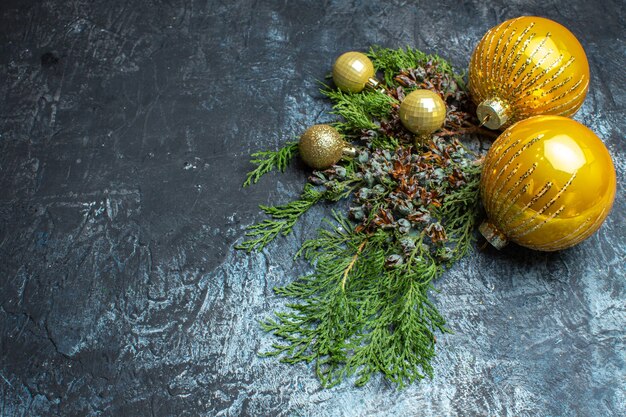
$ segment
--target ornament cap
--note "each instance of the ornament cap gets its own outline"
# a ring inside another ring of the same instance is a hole
[[[485,220],[479,227],[480,232],[487,240],[494,247],[499,250],[503,249],[508,243],[508,240],[504,234],[498,230],[496,226],[491,223]]]
[[[419,148],[427,144],[428,140],[432,137],[431,136],[430,134],[416,134],[413,140],[415,147]]]
[[[386,93],[385,89],[377,79],[375,78],[370,77],[366,83],[365,88],[380,92],[381,93]]]
[[[350,145],[346,143],[343,149],[342,150],[342,156],[347,157],[354,157],[357,155],[357,151],[355,147]]]
[[[482,101],[477,108],[477,115],[482,125],[483,125],[490,129],[495,130],[500,128],[506,124],[510,117],[510,110],[508,105],[503,101],[497,98],[492,98]]]

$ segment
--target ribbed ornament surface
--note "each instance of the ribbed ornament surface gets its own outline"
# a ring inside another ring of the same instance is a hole
[[[509,240],[533,249],[551,251],[562,249],[575,245],[590,236],[599,228],[611,209],[616,191],[616,174],[610,155],[603,143],[590,129],[572,119],[556,116],[537,116],[519,122],[502,133],[489,150],[484,163],[480,186],[481,196],[488,218],[487,222]]]
[[[479,42],[472,54],[469,67],[469,88],[476,105],[485,102],[495,102],[504,106],[508,114],[504,117],[502,126],[486,126],[492,128],[504,128],[522,119],[536,115],[559,115],[568,117],[574,114],[581,106],[587,94],[589,82],[589,67],[585,52],[576,37],[565,27],[549,19],[530,16],[525,16],[506,21],[488,31]]]

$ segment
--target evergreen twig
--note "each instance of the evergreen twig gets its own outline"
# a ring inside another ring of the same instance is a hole
[[[393,104],[399,103],[394,98],[380,93],[376,91],[367,91],[356,94],[346,93],[339,90],[326,89],[321,92],[334,102],[332,113],[340,116],[346,121],[337,123],[336,126],[340,131],[359,129],[375,129],[378,127],[372,117],[380,118],[389,114]]]
[[[249,162],[258,166],[255,169],[249,172],[243,185],[245,187],[257,183],[261,176],[275,169],[283,173],[289,163],[298,152],[298,142],[287,142],[283,147],[276,151],[263,151],[252,154],[253,159]]]
[[[300,198],[284,205],[276,206],[259,206],[271,218],[259,223],[248,227],[245,241],[235,247],[238,249],[245,250],[249,252],[262,249],[280,234],[284,236],[288,235],[299,218],[321,199],[325,196],[325,192],[317,190],[310,184],[306,184]]]
[[[386,256],[398,250],[398,246],[390,243],[387,233],[380,231],[371,236],[354,232],[345,218],[337,217],[338,226],[321,232],[319,238],[308,241],[304,250],[305,258],[317,265],[314,273],[276,290],[277,294],[294,298],[300,301],[289,305],[293,312],[277,313],[275,318],[264,321],[262,327],[282,339],[282,343],[275,343],[265,356],[279,356],[285,363],[314,362],[317,375],[324,386],[329,387],[341,382],[344,378],[357,374],[356,385],[361,386],[368,382],[372,375],[379,372],[400,387],[433,374],[431,360],[435,354],[435,331],[447,332],[443,318],[428,298],[431,282],[443,271],[420,243],[424,236],[415,237],[417,244],[407,263],[397,268],[385,267]]]
[[[437,55],[430,55],[408,46],[404,49],[401,48],[396,50],[375,46],[370,49],[368,55],[372,60],[376,70],[382,72],[386,84],[390,86],[399,84],[394,79],[397,73],[406,69],[422,66],[428,62],[432,62],[436,64],[441,72],[453,76],[462,88],[465,88],[465,84],[463,74],[457,74],[454,70],[449,62]]]

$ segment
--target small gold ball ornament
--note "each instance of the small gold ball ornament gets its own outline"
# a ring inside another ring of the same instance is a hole
[[[335,62],[332,72],[333,80],[336,86],[344,92],[357,93],[363,90],[368,85],[375,87],[379,83],[374,79],[375,71],[372,61],[363,53],[353,51],[342,54]]]
[[[477,105],[477,116],[486,127],[492,129],[506,128],[515,122],[536,115],[551,115],[572,116],[581,106],[586,96],[590,78],[589,67],[585,52],[577,39],[568,29],[549,19],[532,16],[524,16],[508,20],[490,29],[483,37],[474,50],[469,65],[469,89],[473,99]]]
[[[328,168],[336,163],[344,156],[353,156],[356,152],[354,148],[344,141],[341,135],[336,129],[329,125],[320,124],[309,127],[301,136],[299,142],[299,153],[303,161],[312,168],[320,170]]]
[[[446,106],[444,102],[438,94],[429,90],[419,89],[412,92],[406,96],[400,105],[399,112],[400,119],[405,128],[418,135],[427,135],[441,128],[445,122],[446,114]]]
[[[501,134],[493,144],[485,158],[480,185],[481,196],[488,219],[478,228],[491,244],[500,250],[509,240],[534,250],[553,251],[574,246],[594,233],[601,225],[611,210],[616,191],[616,173],[609,153],[602,141],[588,128],[574,120],[559,116],[535,116],[516,123]]]

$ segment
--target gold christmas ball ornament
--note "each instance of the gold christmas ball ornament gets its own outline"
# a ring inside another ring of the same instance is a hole
[[[488,218],[478,229],[498,250],[510,241],[535,250],[554,251],[574,246],[594,233],[601,225],[609,213],[616,193],[616,174],[609,152],[603,143],[590,129],[571,119],[558,116],[536,116],[519,122],[510,127],[498,137],[487,154],[484,162],[480,186],[481,197]]]
[[[472,54],[469,67],[469,90],[477,106],[477,115],[487,128],[494,129],[505,128],[517,121],[536,115],[551,115],[572,116],[581,106],[587,94],[590,77],[587,57],[580,43],[570,31],[554,21],[542,17],[525,16],[506,21],[488,31],[479,42]]]
[[[301,136],[299,142],[299,153],[303,161],[309,166],[315,169],[325,169],[335,164],[344,156],[353,156],[356,152],[353,147],[343,140],[342,136],[336,129],[329,125],[320,124],[309,127]]]
[[[399,112],[400,119],[405,128],[418,135],[427,135],[441,128],[445,122],[446,114],[446,105],[439,95],[429,90],[421,89],[412,92],[406,96],[400,105]]]
[[[374,88],[380,84],[374,79],[375,71],[372,61],[364,54],[359,52],[346,52],[339,57],[335,62],[332,72],[333,80],[336,86],[344,92],[357,93],[361,91],[367,86]]]

